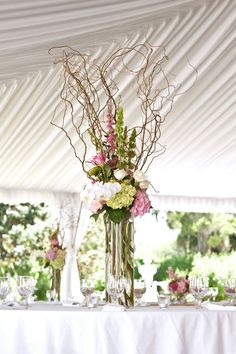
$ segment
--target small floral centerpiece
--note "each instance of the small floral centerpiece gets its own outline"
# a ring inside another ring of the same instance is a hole
[[[66,253],[66,249],[59,240],[58,236],[59,234],[59,225],[53,232],[51,235],[50,240],[50,246],[48,250],[44,253],[44,266],[46,267],[50,267],[51,269],[52,276],[51,289],[50,299],[53,300],[60,300],[60,290],[61,272],[65,264]]]
[[[170,282],[169,281],[168,287],[174,298],[174,300],[181,303],[185,301],[185,297],[189,292],[189,283],[188,279],[182,276],[179,276],[174,272],[172,267],[168,267],[167,272]]]

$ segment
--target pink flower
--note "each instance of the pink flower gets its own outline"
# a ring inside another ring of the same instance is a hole
[[[149,211],[151,207],[151,203],[145,190],[138,190],[136,193],[134,202],[132,207],[130,211],[134,217],[138,216],[142,216]]]
[[[98,201],[94,200],[90,206],[89,208],[92,213],[97,213],[99,209],[100,210],[102,208],[105,203],[105,201],[100,200]]]
[[[108,163],[111,168],[115,168],[119,159],[116,157],[114,157],[108,161]]]
[[[114,132],[112,131],[107,135],[106,140],[107,142],[110,147],[111,148],[109,149],[114,151],[116,147],[116,136]]]
[[[53,246],[57,246],[58,244],[58,240],[54,239],[51,240],[51,245]]]
[[[106,160],[106,155],[101,153],[99,153],[92,158],[92,163],[99,165],[103,164]]]
[[[51,261],[55,260],[57,253],[57,252],[51,249],[52,250],[47,251],[46,253],[46,257],[47,257],[49,261]]]

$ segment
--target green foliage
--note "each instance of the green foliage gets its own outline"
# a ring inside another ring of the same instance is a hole
[[[167,258],[164,260],[158,265],[156,274],[154,276],[154,280],[158,281],[162,281],[167,279],[168,278],[167,271],[166,273],[168,267],[172,267],[177,274],[187,276],[191,270],[192,269],[193,261],[194,257],[192,255],[186,256],[180,256],[174,255],[174,256]]]
[[[227,214],[217,213],[213,214],[209,213],[196,213],[174,212],[168,212],[167,217],[167,221],[170,228],[176,228],[180,230],[177,242],[178,247],[183,250],[187,254],[194,252],[200,252],[201,254],[226,252],[235,249],[236,243],[231,243],[236,237],[236,214]]]
[[[33,256],[34,251],[44,249],[46,243],[47,243],[51,229],[49,218],[48,211],[44,204],[34,205],[27,203],[16,205],[12,205],[0,203],[0,252],[1,256],[0,263],[0,276],[8,275],[14,278],[18,275],[33,275],[40,284],[44,283],[41,292],[37,290],[36,292],[39,296],[39,299],[45,298],[46,288],[49,281],[47,275],[40,275],[39,273],[42,268],[41,262]]]
[[[118,223],[125,219],[127,219],[130,215],[130,214],[126,208],[117,209],[113,209],[107,206],[104,206],[104,208],[106,212],[108,215],[109,219],[115,223]]]

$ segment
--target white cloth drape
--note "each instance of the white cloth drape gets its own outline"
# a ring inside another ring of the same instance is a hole
[[[83,206],[78,194],[67,195],[63,200],[60,200],[60,225],[61,233],[63,237],[63,244],[67,249],[67,253],[65,265],[62,272],[61,283],[61,297],[62,301],[67,301],[71,299],[81,300],[83,296],[80,291],[80,278],[78,269],[77,258],[77,254],[78,248],[82,240],[87,227],[89,216],[86,210]]]

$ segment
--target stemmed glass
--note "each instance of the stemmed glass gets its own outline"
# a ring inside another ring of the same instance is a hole
[[[218,288],[216,287],[209,287],[208,294],[207,294],[214,303],[216,299],[216,297],[218,294]]]
[[[142,304],[141,300],[146,291],[146,284],[144,280],[135,280],[134,283],[134,290],[135,304],[137,306]]]
[[[192,295],[193,295],[197,302],[197,307],[195,308],[201,308],[201,302],[204,296],[207,294],[208,290],[208,278],[206,277],[196,277],[189,280],[189,288]]]
[[[227,279],[226,281],[225,279],[224,286],[225,294],[230,298],[229,303],[231,305],[235,304],[234,303],[234,298],[236,295],[236,279]]]
[[[2,305],[4,304],[7,297],[9,295],[11,291],[10,285],[10,281],[9,277],[0,277],[0,304]]]
[[[88,305],[89,304],[89,300],[91,296],[94,292],[95,291],[94,284],[93,280],[87,279],[83,279],[81,282],[81,291],[84,296],[86,300],[86,304]]]
[[[23,299],[25,308],[28,309],[29,307],[29,297],[33,294],[35,287],[35,281],[33,277],[31,276],[18,276],[17,279],[17,286],[18,292],[22,298]]]
[[[110,275],[108,278],[108,283],[107,281],[106,289],[108,293],[111,297],[114,304],[114,305],[119,306],[119,300],[122,296],[124,291],[125,285],[125,280],[123,276],[117,275]]]

